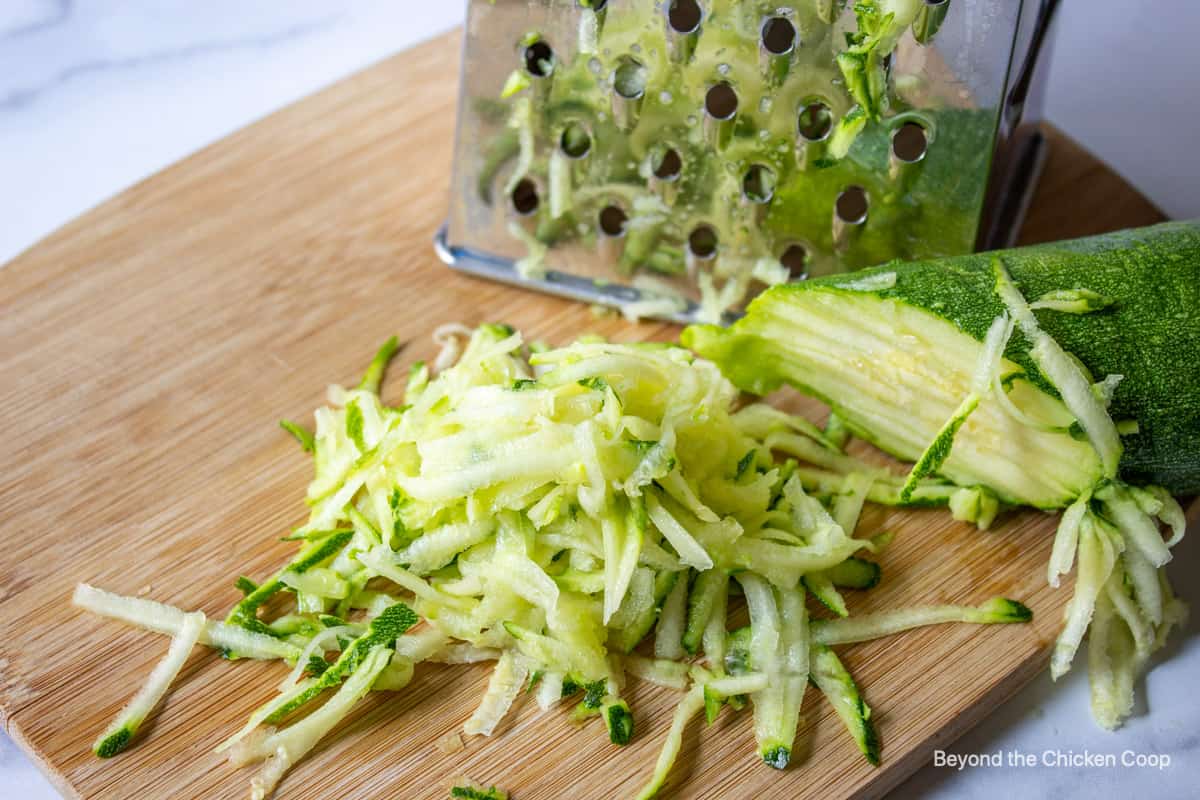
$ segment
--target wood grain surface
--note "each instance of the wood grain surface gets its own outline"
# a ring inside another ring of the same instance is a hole
[[[459,35],[453,33],[390,59],[223,140],[116,197],[60,230],[0,270],[0,463],[0,712],[7,730],[35,757],[65,795],[92,798],[229,798],[246,796],[251,769],[235,769],[211,751],[275,690],[283,665],[228,661],[199,648],[133,749],[108,762],[92,757],[89,745],[166,650],[167,638],[80,613],[68,601],[78,580],[222,616],[236,598],[234,577],[269,575],[294,549],[277,538],[304,520],[308,464],[275,420],[304,419],[322,402],[326,383],[352,381],[387,335],[410,341],[399,366],[434,353],[427,333],[442,322],[504,321],[555,343],[592,330],[620,340],[674,337],[676,327],[596,319],[585,306],[459,276],[436,262],[429,240],[446,210]],[[999,594],[1022,600],[1037,613],[1032,625],[940,627],[841,649],[874,711],[883,744],[881,768],[868,766],[818,693],[809,691],[796,763],[780,774],[756,759],[748,712],[690,728],[666,796],[678,798],[826,798],[882,795],[1041,670],[1071,587],[1051,591],[1043,579],[1055,519],[1033,511],[1008,515],[988,534],[952,521],[945,512],[871,508],[863,528],[895,531],[880,588],[848,597],[853,611],[912,603],[974,603]],[[444,755],[434,744],[468,717],[486,683],[487,667],[422,665],[407,691],[374,694],[280,785],[280,798],[444,798],[450,781],[462,774],[509,789],[517,800],[626,797],[648,777],[677,698],[672,692],[643,684],[629,687],[638,730],[629,747],[612,747],[597,720],[577,728],[562,710],[541,713],[526,700],[493,737],[469,739],[462,753]],[[1044,240],[1158,221],[1160,213],[1068,140],[1050,130],[1054,149],[1024,238]],[[779,396],[791,408],[806,408],[793,396]]]

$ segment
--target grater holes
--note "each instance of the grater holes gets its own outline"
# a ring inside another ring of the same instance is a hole
[[[726,120],[731,119],[735,116],[738,106],[738,95],[731,85],[725,82],[721,82],[714,85],[708,89],[705,98],[705,111],[711,117],[718,120]]]
[[[628,217],[622,209],[615,205],[609,205],[602,209],[598,216],[598,227],[603,234],[610,237],[618,237],[624,235]]]
[[[587,155],[591,148],[592,141],[590,135],[585,127],[577,122],[571,122],[564,129],[560,138],[560,148],[567,156],[577,159],[582,158]]]
[[[832,129],[833,117],[829,106],[819,100],[810,100],[803,106],[798,116],[798,134],[807,141],[821,141],[828,137]]]
[[[513,210],[519,215],[526,216],[533,214],[541,203],[536,186],[529,178],[522,178],[514,187],[510,195],[510,199]]]
[[[694,32],[699,28],[703,14],[703,9],[696,0],[671,0],[667,12],[667,18],[670,28],[676,32],[686,34]]]
[[[709,259],[715,255],[718,243],[717,233],[712,227],[706,224],[702,224],[694,228],[688,238],[688,249],[693,256],[699,259]]]
[[[853,185],[848,187],[838,195],[835,205],[835,212],[839,220],[850,225],[861,225],[866,221],[868,214],[868,197],[866,192],[862,187]]]
[[[614,91],[623,98],[630,99],[637,99],[643,97],[647,83],[647,72],[645,67],[640,61],[628,56],[623,56],[614,71],[612,78]]]
[[[901,162],[912,163],[921,161],[926,155],[928,144],[928,138],[925,128],[917,122],[908,121],[894,131],[891,138],[892,152]]]
[[[808,251],[802,244],[794,243],[784,249],[779,258],[780,262],[788,271],[791,278],[799,280],[807,277]]]
[[[749,168],[743,178],[742,188],[744,197],[752,203],[763,204],[769,203],[773,198],[776,185],[776,177],[773,170],[763,164],[755,164]]]
[[[534,77],[547,77],[552,73],[554,66],[554,53],[550,46],[543,40],[538,38],[525,46],[523,53],[524,64],[527,72]]]
[[[785,55],[793,51],[796,43],[796,30],[791,21],[784,17],[774,16],[765,20],[761,29],[761,41],[764,48],[770,53],[776,55]]]
[[[682,169],[682,160],[678,151],[673,148],[669,148],[664,151],[654,155],[652,163],[653,173],[656,178],[665,181],[674,181],[680,176]]]

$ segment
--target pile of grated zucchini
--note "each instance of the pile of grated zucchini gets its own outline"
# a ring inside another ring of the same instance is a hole
[[[309,521],[293,533],[300,551],[275,574],[259,583],[237,579],[244,596],[223,621],[80,584],[74,601],[87,610],[172,636],[170,651],[138,695],[96,742],[96,755],[113,756],[129,745],[197,642],[222,650],[228,657],[281,660],[291,669],[280,687],[221,748],[237,764],[261,762],[251,796],[262,799],[370,691],[400,691],[408,684],[418,663],[496,662],[479,706],[462,727],[467,734],[490,735],[521,693],[531,689],[543,710],[570,700],[577,722],[596,717],[613,744],[624,745],[635,733],[635,715],[622,696],[628,674],[682,692],[673,724],[639,798],[657,796],[680,749],[683,729],[694,716],[750,707],[759,758],[771,767],[785,768],[795,747],[801,703],[810,683],[830,701],[866,760],[878,763],[879,747],[867,703],[832,647],[944,622],[1003,623],[1029,621],[1031,612],[1018,602],[997,597],[977,607],[929,606],[849,616],[840,590],[868,589],[880,580],[879,565],[862,557],[886,546],[886,534],[858,529],[864,500],[893,498],[902,489],[928,501],[970,506],[977,521],[988,512],[979,494],[918,477],[910,481],[867,467],[844,452],[845,436],[759,403],[740,406],[739,393],[714,365],[668,344],[615,344],[589,337],[557,350],[530,344],[507,325],[485,325],[472,331],[455,325],[437,332],[444,349],[434,364],[413,366],[401,408],[384,405],[378,389],[397,342],[385,344],[356,388],[331,387],[328,405],[315,413],[315,432],[285,423],[313,458],[316,474],[308,489]],[[744,596],[750,626],[728,629],[733,596]],[[809,595],[833,614],[811,619]]]

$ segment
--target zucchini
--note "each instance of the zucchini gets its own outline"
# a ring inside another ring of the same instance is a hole
[[[332,559],[353,538],[353,531],[337,530],[305,547],[300,553],[271,579],[257,586],[245,595],[224,620],[227,625],[236,625],[256,633],[274,635],[257,617],[257,610],[275,594],[287,587],[283,577],[301,575]],[[227,656],[233,658],[238,657],[231,652]]]
[[[686,690],[688,686],[688,674],[689,666],[686,662],[656,658],[647,658],[633,654],[622,657],[622,665],[627,673],[657,685],[679,690]]]
[[[862,698],[858,687],[840,660],[827,645],[814,644],[811,651],[810,679],[830,701],[839,717],[845,725],[868,762],[875,766],[879,765],[879,740],[871,720],[871,709]]]
[[[787,383],[825,401],[849,431],[916,465],[894,495],[894,477],[874,478],[888,490],[882,502],[911,505],[935,474],[957,486],[945,499],[955,517],[986,529],[1003,503],[1067,510],[1059,527],[1047,572],[1050,584],[1079,563],[1074,594],[1051,661],[1052,678],[1066,673],[1090,625],[1094,642],[1089,651],[1094,718],[1104,727],[1115,728],[1133,707],[1133,679],[1184,613],[1163,569],[1184,530],[1183,511],[1170,495],[1200,492],[1200,248],[1200,222],[1183,222],[1028,248],[910,264],[891,264],[851,277],[829,278],[768,290],[730,330],[698,325],[684,331],[683,342],[718,365],[737,386],[760,395]],[[1026,621],[1029,611],[1014,603],[1011,619],[973,619],[961,609],[936,608],[815,623],[812,635],[823,644],[857,640],[858,629],[871,636],[937,621]],[[852,478],[854,466],[809,447],[803,452],[784,451],[810,461],[807,479],[826,491]],[[807,587],[839,614],[845,609],[827,577],[804,575]]]
[[[809,573],[803,577],[801,582],[805,589],[816,597],[818,601],[837,616],[844,617],[849,614],[844,600],[826,571]]]
[[[327,667],[310,689],[294,697],[290,701],[276,709],[265,719],[275,724],[320,695],[324,690],[335,687],[359,669],[366,658],[378,648],[387,648],[394,645],[395,640],[418,622],[416,614],[404,603],[397,602],[371,621],[368,631],[343,649],[337,661]]]
[[[99,758],[109,758],[126,749],[141,725],[161,700],[185,663],[194,646],[199,640],[206,623],[205,614],[198,612],[184,614],[179,633],[174,636],[166,656],[158,665],[131,702],[126,705],[93,745],[93,751]]]
[[[259,771],[251,783],[251,797],[257,800],[270,796],[279,781],[290,766],[298,762],[331,730],[349,714],[360,699],[369,692],[376,679],[389,664],[394,651],[378,644],[366,654],[358,667],[331,698],[317,709],[302,719],[287,727],[270,733],[247,747],[238,757],[248,759],[264,759]]]
[[[627,654],[632,651],[647,634],[654,625],[659,615],[661,606],[674,587],[681,573],[666,571],[660,571],[654,574],[653,583],[653,603],[644,608],[626,625],[611,630],[608,640],[609,646],[616,651]]]
[[[1121,374],[1108,410],[1113,420],[1137,422],[1135,433],[1125,426],[1117,475],[1128,484],[1157,484],[1178,495],[1200,492],[1200,287],[1200,222],[1177,222],[1053,244],[907,264],[893,263],[847,277],[836,276],[771,288],[751,304],[748,314],[727,330],[705,325],[686,328],[682,342],[713,362],[741,389],[763,395],[787,383],[826,402],[850,431],[902,459],[918,460],[970,391],[972,377],[991,324],[1009,310],[997,292],[995,261],[998,257],[1027,300],[1076,289],[1106,298],[1088,313],[1072,313],[1034,302],[1037,326],[1080,362],[1093,381]],[[1065,507],[1107,475],[1095,449],[1081,433],[1053,381],[1039,367],[1024,325],[1008,341],[999,371],[1003,390],[1025,419],[1019,420],[992,391],[963,423],[937,473],[962,486],[986,485],[1004,502],[1050,509]],[[895,279],[870,283],[871,277],[890,275]]]
[[[852,557],[825,571],[825,575],[831,580],[834,586],[838,587],[863,590],[872,588],[878,584],[881,576],[881,570],[878,564],[858,557]]]
[[[728,574],[721,570],[709,570],[699,574],[688,598],[687,611],[687,620],[682,639],[683,649],[689,654],[694,655],[699,649],[705,629],[713,613],[718,601],[718,597],[726,593],[728,588]]]
[[[697,683],[682,698],[676,708],[668,734],[656,763],[654,771],[649,781],[642,787],[637,796],[637,800],[652,800],[657,797],[682,747],[682,736],[687,723],[703,709],[705,704],[703,686]]]
[[[456,785],[451,788],[450,793],[450,797],[456,800],[508,800],[508,794],[492,785],[486,789],[473,785]]]
[[[602,713],[602,717],[610,738],[611,743],[619,745],[628,744],[633,734],[634,725],[632,714],[626,701],[617,699],[604,705]]]
[[[1002,597],[995,597],[977,606],[953,605],[919,606],[860,614],[851,618],[815,620],[811,626],[813,642],[828,645],[854,643],[891,635],[918,627],[956,622],[978,624],[1008,624],[1029,622],[1032,618],[1032,611],[1020,602]]]
[[[673,579],[674,585],[662,603],[659,611],[654,648],[655,656],[660,659],[681,660],[684,654],[682,642],[687,606],[689,584],[685,574],[683,580]],[[676,576],[680,573],[662,573],[667,575]]]

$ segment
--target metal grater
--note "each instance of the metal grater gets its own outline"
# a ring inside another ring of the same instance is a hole
[[[876,0],[850,7],[836,0],[763,3],[732,0],[468,0],[450,218],[434,240],[439,256],[453,268],[484,277],[682,322],[729,318],[764,285],[851,270],[889,260],[941,256],[1010,245],[1016,235],[1044,156],[1036,65],[1058,0]]]

